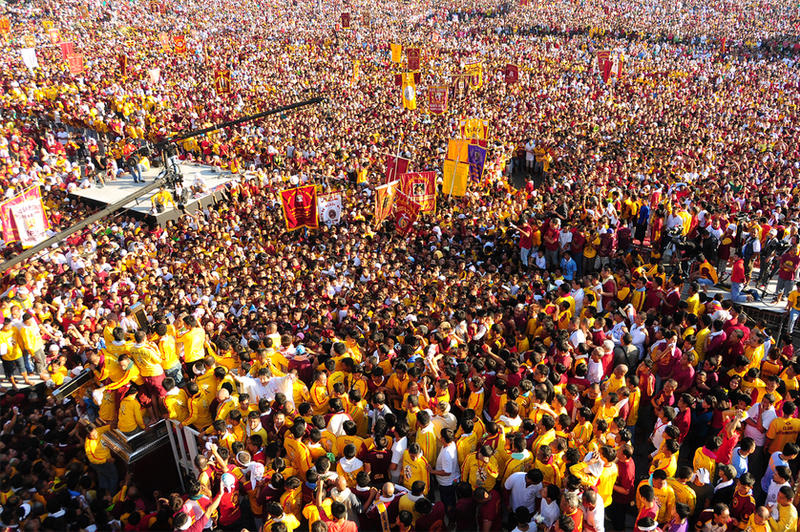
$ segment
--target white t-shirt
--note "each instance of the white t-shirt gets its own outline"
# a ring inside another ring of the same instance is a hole
[[[533,512],[535,507],[536,485],[526,486],[526,472],[517,472],[510,475],[504,485],[505,489],[510,491],[509,505],[512,510],[522,506]]]
[[[439,453],[436,462],[436,469],[442,471],[446,471],[450,474],[446,476],[437,476],[438,483],[443,486],[450,486],[460,479],[460,470],[457,457],[457,450],[455,442],[451,443],[443,447]]]

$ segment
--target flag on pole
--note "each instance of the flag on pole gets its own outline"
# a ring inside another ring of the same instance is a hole
[[[420,57],[421,57],[419,48],[406,48],[407,64],[407,69],[411,71],[420,70]]]
[[[467,76],[470,88],[473,90],[477,90],[481,88],[483,84],[483,63],[472,63],[465,66],[465,73]]]
[[[19,50],[22,57],[23,62],[28,69],[32,73],[34,69],[39,67],[35,48],[23,48]]]
[[[215,87],[217,94],[229,94],[231,91],[231,74],[230,70],[226,69],[220,69],[215,72]]]
[[[611,57],[611,52],[608,50],[597,51],[597,59],[598,69],[601,75],[604,82],[607,83],[611,75],[612,62]]]
[[[468,152],[469,140],[463,139],[449,139],[446,158],[453,160],[466,161],[468,158]]]
[[[448,86],[444,85],[440,85],[438,86],[433,86],[428,88],[428,103],[429,111],[433,114],[440,115],[447,112],[448,96]]]
[[[160,68],[154,68],[152,69],[148,69],[148,73],[150,80],[152,84],[158,84],[160,80]]]
[[[62,56],[62,59],[66,61],[70,55],[74,54],[74,42],[61,42],[60,44]]]
[[[420,212],[420,205],[416,203],[413,199],[401,191],[397,191],[395,195],[395,206],[394,211],[395,227],[397,232],[402,235],[406,235],[410,233],[417,218]]]
[[[403,73],[403,85],[402,90],[403,108],[410,110],[416,110],[417,106],[416,101],[416,88],[413,73]]]
[[[400,155],[387,155],[386,168],[385,183],[389,183],[393,181],[398,180],[400,175],[407,172],[409,166],[410,160],[399,156]]]
[[[445,160],[443,168],[443,193],[456,197],[464,196],[466,192],[469,172],[470,167],[468,163],[451,160]]]
[[[319,221],[328,225],[336,225],[341,221],[342,209],[342,200],[340,192],[337,192],[318,196],[318,205]]]
[[[173,36],[174,46],[174,52],[177,54],[183,54],[187,52],[187,48],[186,39],[185,35],[181,34]]]
[[[393,63],[402,63],[402,44],[392,43],[390,44],[391,52],[391,59]]]
[[[54,28],[52,28],[46,31],[48,31],[48,36],[52,45],[59,45],[61,41],[60,34],[58,30]]]
[[[519,74],[517,65],[510,63],[506,65],[504,73],[505,75],[505,84],[513,84],[518,82],[518,78]]]
[[[71,54],[68,58],[68,62],[69,70],[71,75],[76,76],[84,72],[84,58],[83,54]]]
[[[481,146],[486,147],[488,143],[488,137],[489,125],[488,120],[486,120],[475,118],[470,118],[466,119],[461,119],[459,125],[460,134],[462,138],[470,140],[470,144],[477,144]]]
[[[360,60],[354,60],[353,67],[353,69],[351,81],[351,86],[355,86],[358,83],[360,75]]]
[[[161,43],[163,51],[169,51],[170,47],[170,41],[169,34],[165,32],[161,32],[160,34],[159,32],[159,42]]]
[[[0,33],[7,34],[10,32],[10,21],[9,17],[5,16],[5,17],[0,18]]]
[[[420,206],[420,212],[424,214],[431,214],[435,212],[436,208],[436,183],[435,172],[429,171],[425,172],[405,173],[400,175],[401,183],[400,188],[403,193],[408,196]]]
[[[2,236],[6,244],[19,241],[26,248],[32,247],[47,237],[47,231],[50,227],[42,200],[39,186],[34,186],[27,189],[20,194],[0,204],[0,222],[2,222]]]
[[[395,199],[395,195],[399,187],[400,181],[397,179],[386,184],[378,186],[375,189],[376,194],[375,213],[375,224],[376,226],[383,222],[388,217],[392,211]]]
[[[128,59],[126,53],[122,52],[117,54],[117,61],[119,66],[120,72],[123,76],[127,74],[127,65]]]
[[[319,221],[317,211],[317,192],[316,185],[308,185],[280,191],[282,205],[287,231],[292,231],[304,227],[312,229],[318,228]]]
[[[341,27],[344,29],[348,29],[350,28],[351,16],[349,12],[345,12],[341,14]]]
[[[487,152],[486,148],[476,145],[468,145],[468,157],[470,182],[480,183],[483,175]]]

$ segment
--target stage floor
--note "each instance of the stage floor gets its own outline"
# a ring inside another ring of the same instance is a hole
[[[185,207],[185,212],[191,212],[204,207],[217,199],[226,192],[226,185],[237,178],[228,171],[221,171],[215,167],[191,163],[179,163],[179,167],[183,176],[185,188],[190,188],[198,175],[202,178],[206,186],[208,193],[198,197],[191,197]],[[70,194],[73,198],[90,203],[104,206],[118,202],[145,185],[134,183],[130,174],[125,174],[114,182],[107,182],[104,187],[94,186],[83,189],[76,189]],[[157,188],[123,207],[137,217],[152,222],[160,224],[179,218],[183,213],[180,209],[168,208],[162,213],[153,213],[150,198],[158,192]],[[142,174],[146,184],[152,183],[155,178],[162,172],[163,168],[153,168]]]

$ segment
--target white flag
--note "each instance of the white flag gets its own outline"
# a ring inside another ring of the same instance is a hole
[[[34,69],[39,67],[35,48],[23,48],[19,50],[23,61],[26,66],[32,73]]]
[[[148,73],[151,81],[153,84],[157,84],[160,80],[160,68],[154,68],[152,69],[148,69]]]
[[[325,195],[318,196],[318,214],[320,222],[332,225],[338,224],[341,220],[342,206],[341,194],[337,192]]]
[[[24,249],[34,246],[47,238],[47,227],[42,205],[41,200],[34,198],[30,198],[16,205],[9,207],[11,212],[19,235],[19,239]]]

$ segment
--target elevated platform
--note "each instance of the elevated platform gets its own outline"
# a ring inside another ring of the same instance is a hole
[[[201,209],[227,195],[228,184],[236,180],[238,176],[215,167],[193,163],[179,163],[179,167],[184,179],[184,187],[188,190],[198,176],[204,181],[207,193],[197,196],[190,196],[183,210],[168,206],[164,212],[156,213],[152,210],[151,197],[159,191],[155,190],[123,207],[132,215],[149,223],[162,225],[169,221],[177,219],[186,212],[192,212]],[[74,190],[70,195],[71,198],[102,207],[118,202],[145,185],[134,182],[130,174],[124,174],[122,177],[103,186],[94,186],[87,188]],[[153,182],[161,172],[163,168],[152,168],[142,174],[146,184]]]

